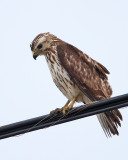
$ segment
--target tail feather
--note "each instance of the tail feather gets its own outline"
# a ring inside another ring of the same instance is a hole
[[[112,110],[114,111],[110,111],[103,113],[97,115],[99,121],[106,135],[106,136],[111,137],[113,133],[114,136],[115,135],[119,135],[118,128],[119,125],[121,128],[121,124],[122,116],[119,110]]]
[[[107,137],[110,136],[111,136],[109,129],[108,124],[106,120],[106,118],[104,118],[104,114],[100,115],[102,114],[98,114],[97,116],[100,123],[104,132]]]

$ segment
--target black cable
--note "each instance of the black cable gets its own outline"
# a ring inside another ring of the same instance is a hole
[[[41,129],[52,126],[67,122],[82,118],[97,114],[103,112],[105,112],[111,110],[128,106],[128,94],[124,94],[124,95],[119,96],[108,99],[101,101],[98,102],[94,104],[89,105],[89,107],[86,106],[88,105],[84,105],[77,107],[74,108],[64,116],[60,113],[57,114],[52,116],[50,114],[31,119],[18,122],[4,126],[0,127],[0,139],[2,139],[14,136],[21,134],[30,132],[36,130]]]

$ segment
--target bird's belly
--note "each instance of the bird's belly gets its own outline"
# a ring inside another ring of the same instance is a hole
[[[56,85],[59,89],[68,99],[68,100],[72,101],[71,100],[79,94],[79,90],[76,85],[72,82],[68,76],[63,76],[63,79],[61,74],[59,75],[58,73],[59,77],[58,79],[58,76],[54,76],[53,74],[53,81],[54,81]]]
[[[71,101],[72,99],[78,95],[79,95],[80,91],[78,88],[73,82],[70,78],[67,72],[59,63],[60,62],[55,63],[51,63],[51,62],[47,60],[47,56],[46,59],[48,63],[49,68],[54,82],[59,89],[67,98],[67,99]]]

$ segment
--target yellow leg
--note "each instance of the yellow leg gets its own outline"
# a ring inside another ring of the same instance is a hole
[[[67,106],[66,104],[62,109],[63,114],[65,114],[67,110],[71,109],[72,107],[73,109],[73,106],[78,96],[77,96],[73,98],[70,105],[67,105],[70,103],[67,104],[66,102]]]
[[[67,106],[69,106],[67,105],[71,102],[68,100],[66,104],[65,104],[63,108]]]
[[[57,108],[57,109],[51,111],[50,114],[52,115],[56,113],[61,111],[62,109],[61,108]],[[65,104],[63,108],[67,107],[70,102],[69,99],[66,104]]]

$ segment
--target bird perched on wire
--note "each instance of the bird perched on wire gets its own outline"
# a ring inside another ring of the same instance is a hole
[[[107,74],[109,74],[109,72],[104,66],[87,55],[77,48],[72,45],[65,42],[53,35],[48,32],[49,33],[42,33],[36,36],[34,40],[32,42],[30,46],[33,53],[33,58],[35,59],[40,55],[44,55],[46,59],[49,68],[54,82],[61,92],[66,96],[68,100],[67,102],[62,109],[56,109],[59,111],[61,110],[64,115],[70,108],[72,108],[75,102],[82,102],[85,104],[93,103],[110,97],[112,94],[112,89],[109,83],[108,84],[108,79]],[[97,115],[99,121],[106,135],[111,136],[111,134],[116,135],[114,134],[119,135],[118,129],[117,128],[122,125],[121,124],[120,120],[122,120],[122,116],[119,110],[112,110],[114,111],[110,111],[103,113]]]

